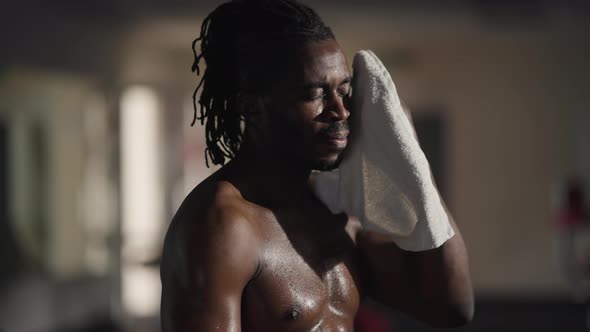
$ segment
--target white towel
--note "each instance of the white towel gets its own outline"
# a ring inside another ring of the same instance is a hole
[[[329,172],[313,173],[312,185],[317,195],[334,214],[344,212],[360,219],[366,229],[389,234],[400,248],[410,251],[422,251],[438,247],[455,235],[432,180],[428,162],[413,134],[412,125],[403,110],[392,79],[380,60],[370,51],[360,51],[355,56],[353,62],[353,117],[350,143],[339,169]]]

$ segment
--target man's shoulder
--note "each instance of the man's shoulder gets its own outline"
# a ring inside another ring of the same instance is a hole
[[[251,208],[246,200],[241,196],[239,191],[230,183],[226,181],[218,181],[213,184],[213,188],[210,193],[211,197],[211,203],[203,210],[203,217],[207,227],[212,229],[212,231],[221,233],[220,235],[231,235],[235,232],[241,233],[254,231],[254,222],[249,213]]]
[[[180,266],[191,265],[197,268],[200,262],[223,260],[236,266],[242,265],[251,266],[257,259],[256,255],[260,236],[247,213],[244,200],[234,186],[226,181],[214,181],[198,186],[190,193],[172,221],[167,232],[164,248],[163,261],[176,262],[174,265]],[[186,262],[182,259],[190,259],[190,262]],[[240,259],[229,259],[236,256]]]
[[[230,231],[234,227],[238,227],[243,228],[251,226],[252,222],[248,212],[248,205],[241,195],[238,189],[231,183],[223,179],[210,177],[197,186],[187,197],[178,211],[174,218],[173,223],[178,223],[180,228],[186,231],[190,229],[209,232]]]

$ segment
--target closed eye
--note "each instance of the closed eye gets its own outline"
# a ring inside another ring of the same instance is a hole
[[[348,77],[342,81],[339,86],[337,92],[338,90],[338,94],[343,97],[346,96],[350,96],[351,90],[351,79],[352,78]]]
[[[349,89],[340,89],[338,90],[338,94],[342,97],[346,97],[350,96],[351,92],[351,88],[347,88]]]
[[[305,99],[312,100],[322,99],[326,97],[326,94],[324,89],[322,88],[312,88],[305,93]]]
[[[330,85],[324,82],[313,82],[305,85],[303,90],[305,99],[310,100],[316,100],[326,98],[328,95],[327,91],[330,91]],[[336,91],[336,94],[341,97],[350,97],[351,91],[351,84],[350,86],[351,79],[349,76],[340,82]]]

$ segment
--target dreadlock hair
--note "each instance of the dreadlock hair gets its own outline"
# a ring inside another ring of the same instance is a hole
[[[193,94],[194,117],[191,126],[198,120],[205,125],[206,139],[205,160],[209,168],[209,157],[214,164],[222,165],[229,159],[234,157],[242,144],[245,118],[237,109],[239,93],[263,93],[270,88],[273,75],[280,71],[279,65],[290,50],[307,42],[334,39],[332,31],[312,9],[294,0],[234,0],[221,5],[206,17],[202,24],[200,35],[192,44],[194,59],[192,70],[200,75],[199,60],[204,59],[206,68]],[[198,102],[201,115],[197,116],[197,94],[201,88],[201,94]],[[200,40],[200,54],[195,50]]]

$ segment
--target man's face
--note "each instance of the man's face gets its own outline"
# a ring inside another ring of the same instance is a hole
[[[286,73],[279,73],[286,78],[279,83],[273,98],[273,112],[269,113],[271,137],[277,148],[295,158],[294,162],[301,162],[311,169],[328,170],[337,167],[341,159],[341,155],[347,144],[347,136],[349,131],[347,119],[350,114],[348,108],[351,89],[350,85],[351,77],[346,59],[337,42],[332,40],[307,43],[296,51]]]

